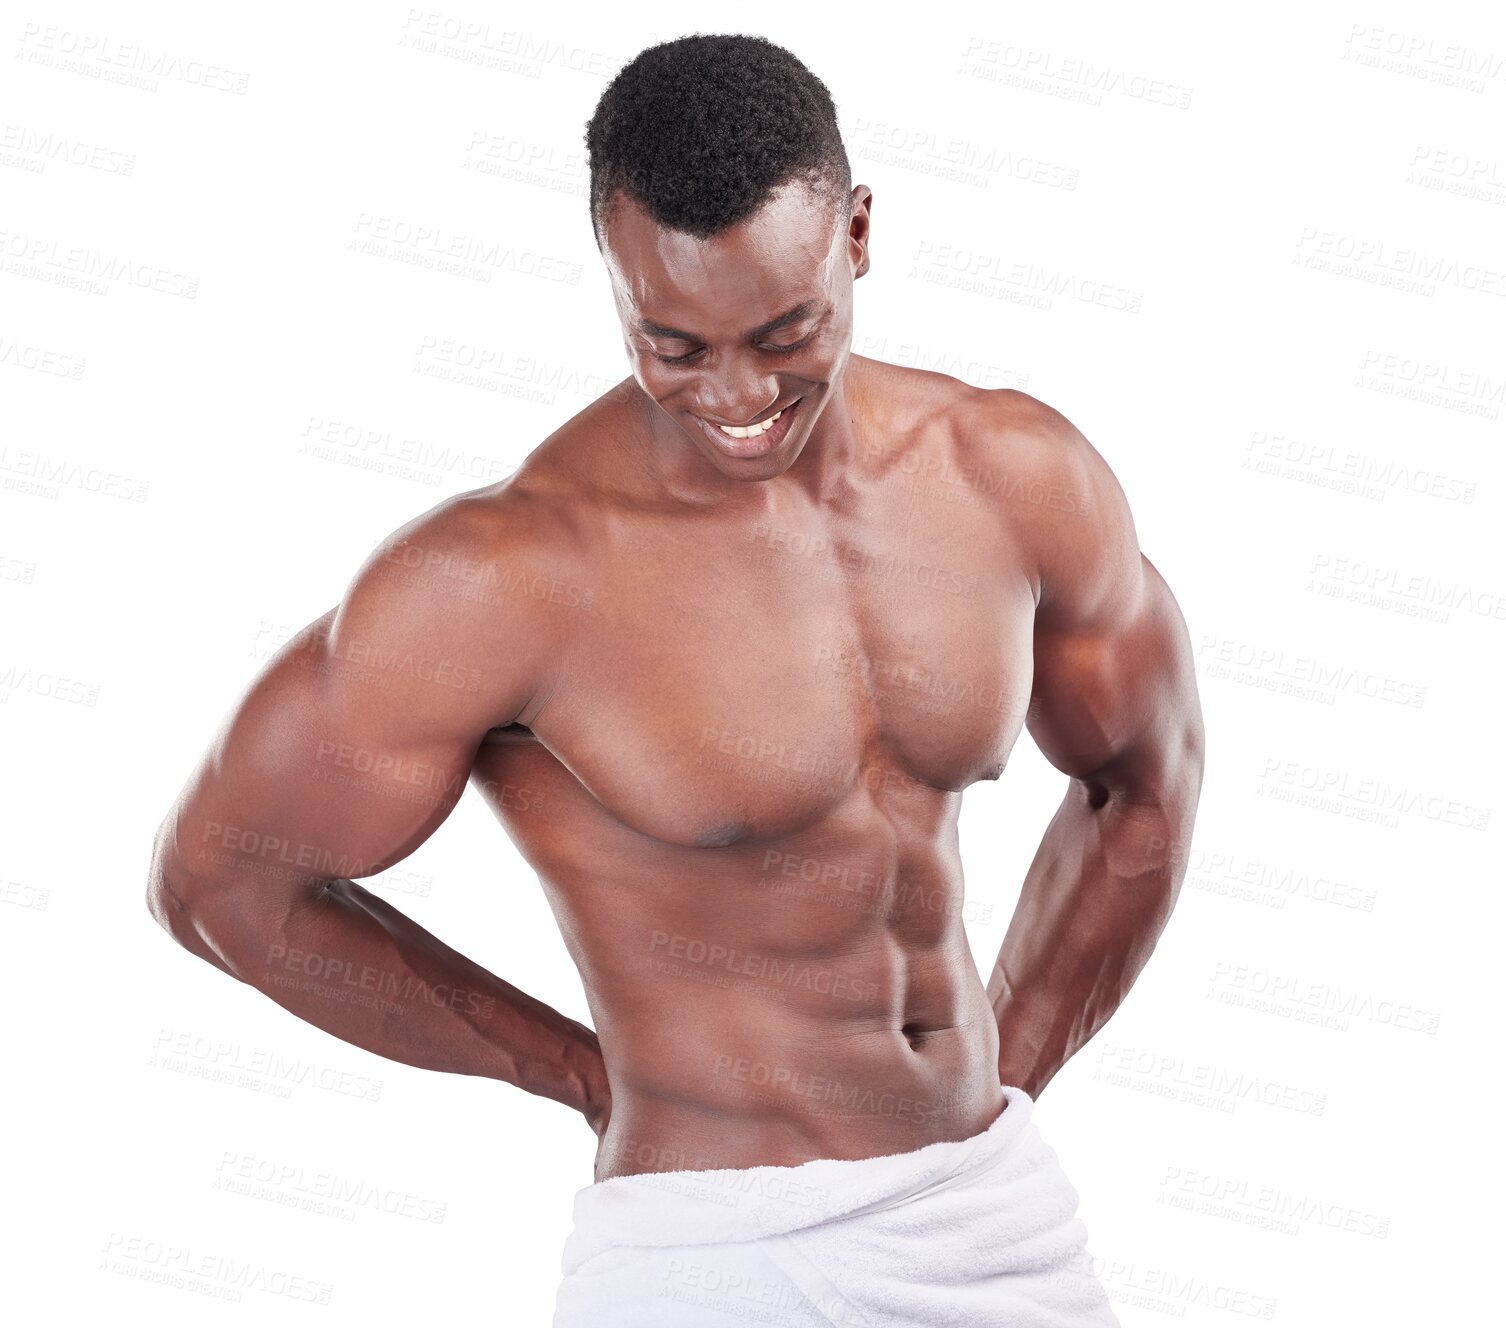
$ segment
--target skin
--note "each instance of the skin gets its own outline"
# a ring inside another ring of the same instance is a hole
[[[152,913],[184,947],[340,1038],[410,1065],[495,1078],[580,1110],[598,1137],[595,1176],[878,1156],[978,1134],[1001,1113],[1000,1082],[1039,1092],[1120,1005],[1175,905],[1201,784],[1204,740],[1187,630],[1172,594],[1140,548],[1124,494],[1101,456],[1063,416],[1036,399],[852,355],[853,282],[868,270],[872,191],[853,188],[851,213],[791,184],[746,221],[706,240],[662,228],[623,194],[608,213],[602,243],[633,374],[545,440],[507,481],[448,499],[392,534],[358,570],[340,601],[270,660],[225,722],[158,832],[148,893]],[[594,1032],[486,972],[357,883],[413,853],[451,812],[471,782],[540,879],[584,986]],[[999,776],[1023,728],[1069,780],[986,981],[967,947],[957,826],[964,788]],[[764,458],[728,456],[702,421],[748,424],[799,398],[784,441]],[[748,334],[802,304],[813,312],[776,330]]]

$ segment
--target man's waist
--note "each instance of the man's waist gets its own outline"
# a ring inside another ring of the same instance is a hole
[[[941,1048],[923,1057],[910,1049],[900,1032],[862,1052],[818,1047],[749,1047],[745,1055],[728,1049],[711,1053],[703,1074],[688,1075],[683,1061],[656,1062],[613,1077],[613,1115],[597,1162],[611,1173],[798,1164],[813,1158],[867,1156],[908,1150],[940,1139],[965,1137],[982,1127],[999,1101],[996,1058],[977,1031],[958,1030],[949,1053]]]

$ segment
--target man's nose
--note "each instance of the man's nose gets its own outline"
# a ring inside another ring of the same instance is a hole
[[[778,400],[779,390],[777,382],[771,377],[760,377],[729,383],[708,382],[703,387],[700,397],[702,414],[717,423],[740,427],[756,422],[771,410]]]

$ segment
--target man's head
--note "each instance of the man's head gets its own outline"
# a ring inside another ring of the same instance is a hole
[[[787,469],[800,453],[847,360],[852,331],[852,281],[866,271],[870,191],[853,187],[832,100],[825,86],[792,54],[755,35],[693,35],[646,49],[621,70],[604,92],[587,128],[593,225],[608,269],[637,383],[728,479],[766,479]],[[787,407],[794,409],[764,436],[738,439],[719,426],[753,426]]]

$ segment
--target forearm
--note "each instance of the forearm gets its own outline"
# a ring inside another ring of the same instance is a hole
[[[1002,1082],[1021,1086],[1035,1096],[1114,1014],[1145,965],[1171,913],[1184,873],[1196,793],[1183,790],[1156,795],[1117,793],[1095,809],[1085,785],[1075,780],[1051,823],[1033,862],[987,987],[999,1029],[999,1070]]]
[[[391,1059],[422,1068],[494,1078],[581,1110],[590,1120],[609,1093],[596,1033],[502,980],[448,946],[358,883],[341,878],[311,892],[292,908],[270,917],[222,906],[192,911],[159,875],[153,908],[159,920],[187,949],[262,992],[299,1017],[344,1040]]]

